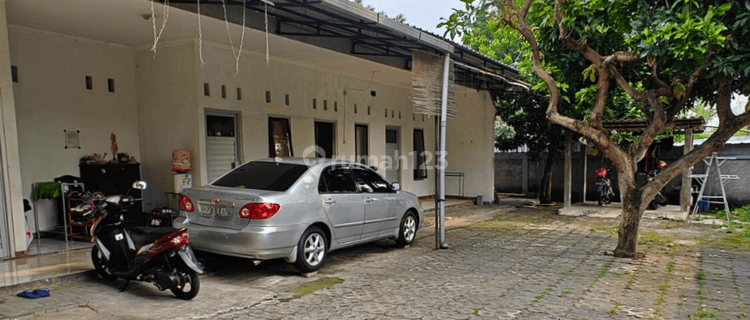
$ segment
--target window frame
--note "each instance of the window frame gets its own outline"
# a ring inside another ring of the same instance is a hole
[[[331,149],[331,154],[321,158],[316,149],[315,158],[322,159],[331,159],[335,157],[337,153],[337,125],[336,121],[324,120],[314,120],[313,122],[314,140],[315,146],[320,147],[319,140],[319,130],[318,124],[327,124],[331,125],[332,133]]]
[[[424,130],[421,128],[413,128],[413,143],[412,148],[414,152],[414,161],[413,178],[415,181],[428,179],[427,161],[425,153],[426,152]],[[417,141],[421,142],[421,150],[417,150]],[[419,141],[418,138],[418,132],[420,134]]]
[[[269,157],[272,158],[279,157],[276,153],[275,144],[273,133],[273,128],[272,124],[276,121],[284,122],[286,126],[286,130],[289,138],[289,157],[294,157],[293,146],[293,141],[291,129],[291,120],[287,117],[280,117],[268,116],[268,139]]]
[[[365,124],[355,123],[355,154],[356,162],[363,165],[367,165],[369,161],[369,153],[370,149],[369,142],[370,141],[369,136],[370,136],[369,131],[369,125]],[[363,154],[358,154],[360,148],[360,142],[357,136],[357,128],[364,128],[364,142],[362,145],[364,148],[366,154],[362,155]]]

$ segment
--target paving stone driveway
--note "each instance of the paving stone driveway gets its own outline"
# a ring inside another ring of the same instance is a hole
[[[709,228],[674,222],[644,221],[639,249],[647,255],[644,260],[618,259],[601,253],[615,247],[617,220],[560,217],[539,209],[500,207],[470,207],[451,212],[453,228],[447,232],[449,250],[435,250],[430,226],[420,232],[420,237],[410,248],[401,249],[386,241],[332,253],[328,264],[316,275],[310,278],[298,277],[285,263],[265,262],[257,267],[226,267],[203,279],[202,292],[194,302],[184,304],[144,285],[135,293],[162,297],[149,304],[153,307],[190,306],[183,310],[179,307],[167,313],[132,313],[132,309],[146,305],[140,296],[119,294],[110,287],[99,295],[119,297],[121,312],[99,310],[95,307],[61,309],[36,316],[40,318],[153,318],[326,319],[614,319],[636,318],[689,319],[745,319],[750,311],[750,253],[725,251],[678,240],[700,238],[717,232]],[[294,296],[294,289],[324,278],[338,278],[344,282],[298,297]],[[224,259],[213,263],[223,265],[243,265],[244,260]],[[90,284],[62,291],[87,290],[93,296]],[[83,299],[96,299],[81,293],[77,301],[84,306]],[[493,220],[461,227],[493,216]]]

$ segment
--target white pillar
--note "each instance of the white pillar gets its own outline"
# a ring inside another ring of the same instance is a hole
[[[447,246],[445,239],[445,175],[446,165],[445,161],[447,112],[448,96],[448,88],[450,64],[450,53],[446,53],[444,58],[442,92],[440,126],[440,148],[437,155],[439,163],[439,216],[440,221],[439,236],[439,247],[446,250]]]
[[[2,176],[0,181],[2,185],[3,207],[7,221],[9,237],[9,253],[13,256],[26,250],[26,242],[23,205],[23,196],[20,169],[20,159],[18,145],[18,137],[14,97],[10,66],[10,55],[7,17],[5,0],[0,0],[0,126],[0,160]],[[0,223],[5,223],[1,218]]]
[[[580,201],[584,202],[586,201],[587,185],[587,167],[588,149],[588,145],[586,145],[582,154],[583,160],[584,160],[583,175],[583,191],[582,200]]]

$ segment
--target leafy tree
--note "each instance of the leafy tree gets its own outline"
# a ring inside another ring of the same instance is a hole
[[[469,31],[476,26],[483,27],[489,19],[498,25],[513,28],[530,46],[532,69],[550,96],[545,115],[549,121],[581,135],[611,161],[617,172],[623,208],[615,255],[619,257],[635,257],[639,225],[643,212],[649,203],[664,185],[687,169],[723,146],[728,138],[750,122],[750,113],[734,114],[729,106],[733,93],[750,94],[750,0],[744,0],[672,0],[461,0],[467,4],[466,10],[458,10],[445,23],[454,34]],[[642,160],[657,136],[674,128],[674,116],[692,106],[699,98],[714,106],[721,124],[707,141],[663,170],[654,179],[643,185],[636,185],[635,172],[638,161]],[[609,101],[628,99],[633,107],[631,115],[648,118],[649,125],[641,135],[632,138],[630,144],[618,145],[601,124],[608,114]],[[585,89],[577,90],[573,100],[568,101],[570,85],[567,81],[581,63],[586,65],[581,78],[592,83]],[[560,107],[563,101],[587,109],[582,116],[562,113]],[[558,50],[552,55],[548,55],[548,50]]]
[[[462,35],[462,41],[479,52],[507,64],[512,65],[519,69],[521,78],[533,85],[531,92],[506,92],[502,90],[491,91],[496,102],[497,115],[514,129],[514,134],[496,136],[496,146],[502,150],[514,149],[523,145],[527,145],[529,158],[544,162],[544,169],[540,184],[539,200],[543,203],[552,202],[552,171],[554,163],[561,161],[564,148],[562,138],[567,132],[561,127],[545,121],[547,100],[542,98],[546,92],[546,84],[534,74],[529,43],[518,32],[492,19],[492,12],[480,12],[475,15],[472,28]],[[566,70],[557,79],[563,88],[560,112],[571,117],[586,117],[587,107],[594,99],[596,88],[592,83],[581,76],[589,66],[579,59],[574,52],[561,48],[553,43],[543,43],[539,45],[547,59],[545,65],[552,70]],[[608,97],[604,118],[617,118],[628,117],[634,108],[631,101],[622,90],[617,93]],[[540,15],[537,22],[539,34],[554,38],[557,32],[554,25],[545,24]],[[459,10],[450,19],[457,19],[471,10],[471,4],[466,4],[466,10]],[[451,24],[449,20],[440,26]]]

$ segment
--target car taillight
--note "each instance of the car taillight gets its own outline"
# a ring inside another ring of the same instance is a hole
[[[245,219],[266,219],[270,218],[275,215],[278,211],[280,207],[278,204],[268,203],[248,203],[241,208],[238,213],[239,217]]]
[[[188,197],[180,195],[180,199],[179,204],[179,209],[183,211],[192,212],[194,211],[194,206],[192,202]]]

